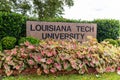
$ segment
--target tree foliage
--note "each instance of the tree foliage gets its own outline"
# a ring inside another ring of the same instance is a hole
[[[40,18],[38,19],[50,18],[61,16],[62,13],[63,15],[64,7],[65,6],[66,6],[70,7],[74,5],[73,0],[0,0],[0,10],[3,11],[7,11],[16,12],[20,13],[24,15],[28,15],[32,14],[34,17],[34,15],[38,17]]]
[[[73,6],[73,0],[43,0],[45,1],[41,0],[34,0],[33,2],[35,10],[34,8],[34,11],[38,14],[39,18],[52,18],[58,16],[60,16],[64,10],[63,6],[67,5],[70,6],[68,7]]]
[[[29,0],[11,0],[12,5],[13,3],[12,7],[13,5],[13,10],[14,12],[18,12],[24,15],[25,15],[29,12],[31,8],[31,4]]]
[[[9,11],[10,13],[11,9],[11,3],[8,2],[10,1],[4,0],[0,0],[0,11],[7,11],[8,12]]]

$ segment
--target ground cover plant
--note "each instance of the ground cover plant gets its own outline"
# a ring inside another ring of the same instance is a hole
[[[19,45],[21,46],[16,46],[16,47],[10,50],[5,50],[2,52],[0,52],[0,74],[9,76],[11,75],[15,75],[27,73],[27,74],[31,72],[32,73],[37,73],[38,75],[45,74],[60,74],[77,73],[81,74],[90,73],[95,73],[114,72],[120,69],[120,48],[107,43],[108,42],[104,42],[98,43],[97,40],[90,37],[89,38],[90,39],[89,41],[82,44],[79,43],[75,40],[74,39],[70,40],[58,40],[49,39],[41,41],[39,45],[35,45],[28,43],[30,42],[24,42],[26,43]]]

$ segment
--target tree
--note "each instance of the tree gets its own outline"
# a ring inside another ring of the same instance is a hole
[[[68,5],[66,6],[70,7],[74,5],[73,0],[2,0],[0,1],[3,6],[2,5],[2,8],[0,4],[0,9],[5,9],[7,11],[16,12],[20,13],[24,15],[28,15],[32,14],[33,16],[33,14],[38,16],[39,19],[50,18],[57,17],[62,15],[64,10],[64,6]],[[5,8],[8,7],[7,9]]]
[[[71,6],[73,6],[73,0],[43,0],[45,1],[41,0],[33,0],[34,8],[34,12],[38,14],[39,19],[48,18],[52,18],[58,16],[59,16],[64,13],[62,13],[64,10],[64,6],[66,5],[70,7]]]
[[[11,4],[12,2],[13,9],[12,7],[13,11],[13,12],[17,12],[23,14],[23,15],[27,15],[27,12],[28,14],[31,8],[31,4],[29,0],[10,0]]]
[[[8,0],[0,0],[0,11],[5,11],[10,12],[11,10],[11,2],[10,4]]]

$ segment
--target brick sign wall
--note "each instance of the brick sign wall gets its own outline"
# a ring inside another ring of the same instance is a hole
[[[96,24],[88,23],[73,23],[57,22],[43,22],[31,21],[27,21],[26,26],[27,36],[31,36],[39,39],[45,39],[49,38],[58,39],[64,39],[73,38],[79,41],[80,42],[86,41],[87,40],[87,36],[94,36],[92,37],[96,38],[97,26]]]

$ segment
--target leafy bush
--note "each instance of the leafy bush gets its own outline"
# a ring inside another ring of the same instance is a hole
[[[17,74],[21,73],[23,71],[28,68],[30,68],[30,70],[34,68],[39,75],[42,73],[45,74],[55,73],[61,71],[70,71],[75,70],[78,72],[76,73],[82,74],[87,73],[89,70],[89,68],[94,68],[98,73],[111,72],[115,72],[120,65],[120,47],[116,47],[103,41],[104,42],[98,43],[96,39],[91,39],[90,37],[90,40],[82,45],[78,44],[78,42],[74,40],[67,41],[60,40],[58,41],[49,39],[41,41],[41,44],[37,45],[33,45],[28,42],[26,42],[22,45],[19,46],[21,47],[15,47],[15,48],[11,50],[6,50],[2,52],[4,53],[0,53],[0,60],[2,64],[0,64],[0,69],[2,69],[4,73],[5,72],[8,77],[16,72],[17,72]]]
[[[119,47],[120,45],[120,39],[115,40],[117,41]]]
[[[0,12],[0,39],[2,39],[4,37],[9,36],[16,37],[18,40],[22,35],[22,37],[26,35],[26,23],[27,17],[16,13],[2,12]]]
[[[32,37],[24,37],[20,38],[20,40],[18,41],[18,45],[19,44],[23,43],[27,41],[31,43],[32,44],[39,44],[40,40],[37,39]]]
[[[106,41],[113,45],[119,46],[117,45],[119,45],[117,40],[110,39],[106,39],[103,41]]]
[[[15,47],[16,42],[16,38],[14,37],[4,37],[4,39],[3,37],[1,41],[3,48],[4,49],[11,49]]]
[[[112,20],[108,19],[99,19],[95,20],[92,22],[97,23],[97,38],[99,42],[104,40],[105,39],[109,39],[107,38],[112,39],[117,39],[118,35],[119,37],[120,24],[119,20],[110,19]]]
[[[0,41],[0,51],[2,51],[2,45]]]

